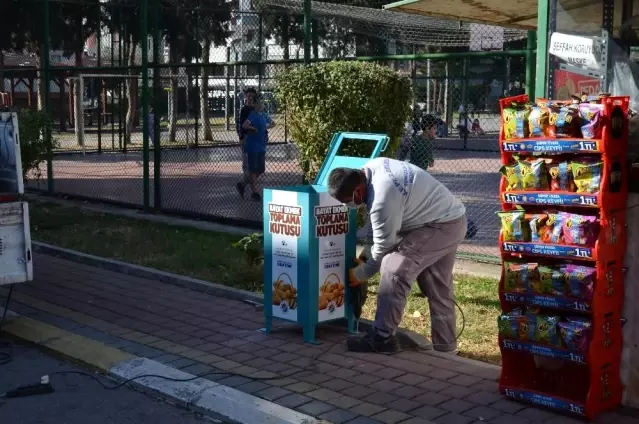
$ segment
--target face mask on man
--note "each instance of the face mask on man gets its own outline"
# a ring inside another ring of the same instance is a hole
[[[351,199],[352,200],[343,204],[348,207],[350,209],[358,209],[363,206],[363,202],[362,204],[359,204],[355,203],[354,199],[355,195],[355,192],[353,192]]]

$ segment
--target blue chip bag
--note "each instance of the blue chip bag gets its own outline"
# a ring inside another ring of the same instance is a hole
[[[569,163],[566,161],[557,162],[550,159],[547,165],[549,171],[551,191],[567,191],[574,192],[575,188]]]
[[[594,268],[580,265],[566,264],[561,267],[560,270],[568,284],[568,292],[571,296],[583,299],[592,299],[594,292],[594,284],[596,269]]]
[[[552,212],[547,213],[548,217],[546,221],[546,225],[552,227],[552,232],[550,236],[550,240],[547,242],[557,244],[562,242],[563,217],[562,213]]]
[[[520,263],[504,262],[504,290],[510,292],[528,292],[537,279],[537,264],[533,263]]]
[[[538,268],[539,276],[539,291],[535,290],[537,293],[546,294],[554,296],[565,296],[566,292],[566,280],[564,274],[559,270],[553,269],[549,267],[543,266]]]
[[[549,122],[549,109],[544,105],[542,106],[536,106],[532,108],[528,117],[530,137],[541,137],[546,135],[547,130]]]

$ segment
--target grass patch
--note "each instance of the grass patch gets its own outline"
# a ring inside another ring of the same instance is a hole
[[[231,245],[242,237],[232,234],[206,231],[185,227],[172,226],[148,221],[89,211],[79,208],[50,203],[37,203],[30,208],[32,236],[35,240],[86,253],[158,269],[242,289],[258,292],[262,291],[262,269],[248,267],[247,262],[242,253]]]
[[[255,292],[262,292],[262,272],[260,267],[249,267],[243,252],[230,245],[240,239],[240,235],[206,231],[185,227],[181,227],[96,212],[54,203],[36,202],[30,210],[32,230],[32,237],[36,240],[98,256],[114,259],[214,282],[225,285]],[[497,280],[459,275],[455,275],[457,301],[465,314],[465,329],[458,342],[460,355],[491,363],[499,363],[500,357],[497,339],[496,320],[500,310],[497,293],[498,285]],[[430,319],[427,299],[414,287],[407,304],[402,327],[430,336]],[[364,318],[373,319],[376,307],[376,294],[379,282],[377,277],[371,281],[369,299],[364,309]],[[458,333],[462,327],[462,316],[458,311],[457,318]]]
[[[458,341],[458,349],[461,356],[495,364],[499,364],[501,360],[497,337],[497,317],[500,312],[500,307],[497,294],[498,290],[498,281],[494,279],[474,277],[458,274],[455,277],[455,290],[456,300],[464,314],[465,324],[461,314],[457,309],[457,334],[463,329],[461,336]],[[415,284],[409,297],[401,326],[429,337],[431,330],[428,300]],[[363,311],[363,317],[372,320],[374,316],[376,307],[376,294],[379,280],[377,276],[369,285],[369,297]]]

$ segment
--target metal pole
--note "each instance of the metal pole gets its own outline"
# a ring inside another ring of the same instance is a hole
[[[43,61],[44,95],[44,108],[47,116],[50,116],[51,107],[50,102],[50,87],[49,83],[50,77],[50,50],[49,35],[50,31],[49,0],[43,0],[43,30],[44,28],[43,53],[42,57]],[[53,170],[53,151],[50,131],[47,130],[44,135],[45,140],[47,140],[47,179],[48,191],[51,195],[54,191]]]
[[[233,101],[233,119],[236,124],[237,124],[237,120],[239,119],[237,115],[237,107],[238,85],[238,67],[237,65],[233,65],[234,84]],[[235,62],[237,62],[238,56],[238,54],[236,50],[235,52]]]
[[[312,15],[311,0],[304,0],[304,64],[310,64],[311,58],[311,37]]]
[[[149,115],[148,94],[149,85],[148,76],[148,3],[149,0],[141,0],[141,23],[140,28],[142,76],[142,91],[141,95],[143,122],[142,125],[143,133],[143,205],[147,211],[150,207],[150,169],[149,146],[149,134],[148,119]],[[153,8],[157,7],[154,1]]]
[[[548,59],[548,21],[549,17],[548,13],[549,9],[549,0],[538,0],[538,10],[537,14],[538,18],[537,29],[537,43],[535,90],[535,97],[540,98],[544,98],[546,95],[546,83]]]
[[[195,124],[194,145],[197,147],[199,144],[200,129],[199,129],[201,113],[201,99],[200,101],[202,85],[201,87],[203,71],[200,65],[200,55],[197,53],[195,63],[197,71],[196,76],[196,90],[198,94],[198,104],[199,106],[195,115]],[[199,5],[195,10],[195,39],[198,43],[200,42],[199,33]],[[208,100],[208,90],[206,96]],[[209,55],[210,51],[205,53]],[[207,101],[206,107],[208,107],[208,103]]]
[[[533,30],[529,30],[528,33],[527,43],[526,66],[526,74],[525,76],[526,92],[530,99],[534,96],[534,76],[535,70],[534,66],[535,60],[534,51],[536,32]]]
[[[312,42],[313,58],[318,60],[319,56],[319,45],[318,47],[319,42],[318,39],[319,37],[317,25],[317,20],[313,20],[312,23]]]
[[[226,131],[230,131],[230,123],[229,119],[230,117],[229,112],[229,108],[230,78],[230,71],[229,64],[231,60],[230,54],[230,47],[227,47],[226,52],[226,56],[225,75],[226,79],[225,90],[225,101],[224,105],[225,119],[225,127]]]
[[[554,98],[555,94],[555,78],[556,59],[548,56],[547,73],[546,79],[547,83],[547,91],[546,95]],[[558,0],[549,0],[548,25],[548,33],[550,37],[556,30],[557,22]]]
[[[161,175],[162,153],[161,144],[160,121],[158,118],[157,108],[160,95],[160,70],[158,66],[160,59],[160,49],[159,45],[160,41],[159,14],[160,0],[155,0],[152,12],[152,26],[153,30],[152,37],[153,43],[152,47],[153,59],[153,81],[154,117],[153,122],[154,128],[153,133],[154,181],[154,209],[162,209],[161,186]],[[196,144],[197,142],[197,130],[196,132]]]
[[[258,69],[258,93],[261,93],[263,67],[264,66],[260,63],[263,57],[263,25],[262,16],[260,13],[258,16],[259,21],[258,40]]]
[[[431,103],[432,97],[431,82],[431,69],[432,71],[431,64],[431,59],[427,60],[427,79],[426,81],[427,87],[426,111],[429,115],[431,112]]]
[[[99,78],[99,91],[97,103],[97,111],[98,141],[98,153],[102,153],[102,133],[101,135],[102,127],[102,92],[103,80]],[[98,7],[98,21],[96,39],[97,37],[97,64],[99,68],[101,65],[101,28],[102,6],[101,3]]]
[[[464,130],[463,139],[463,149],[466,150],[467,148],[468,135],[467,120],[468,111],[467,108],[467,82],[468,62],[466,58],[464,58],[462,68],[462,83],[461,90],[462,88],[461,98],[462,96],[461,103],[464,107],[463,117],[460,113],[459,121],[461,126],[463,118],[463,126]]]

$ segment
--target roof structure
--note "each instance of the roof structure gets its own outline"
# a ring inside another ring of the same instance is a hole
[[[378,38],[391,40],[407,44],[440,47],[467,47],[471,44],[472,32],[476,32],[475,37],[480,36],[486,38],[497,37],[506,42],[526,38],[526,32],[519,29],[505,28],[493,26],[479,26],[458,20],[444,19],[372,8],[314,1],[311,4],[313,17],[317,17],[337,20],[341,26],[351,28],[353,32]],[[269,10],[276,9],[283,10],[296,14],[303,14],[303,0],[259,0],[255,6],[258,10]]]
[[[534,0],[513,0],[509,1],[497,0],[401,0],[383,6],[385,10],[391,10],[417,16],[436,17],[446,19],[455,19],[521,29],[537,29],[538,2]],[[603,0],[557,0],[557,32],[573,32],[588,35],[600,35],[602,15]],[[622,7],[621,2],[617,0],[614,12],[614,26],[617,30],[621,24]]]

